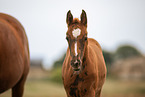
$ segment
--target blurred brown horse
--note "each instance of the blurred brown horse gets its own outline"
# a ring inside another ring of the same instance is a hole
[[[12,88],[12,97],[22,97],[24,89],[24,85],[26,80],[29,69],[29,65],[30,61],[29,54],[28,42],[25,31],[21,24],[14,18],[8,15],[1,13],[0,14],[0,93],[1,93],[11,88]]]
[[[73,17],[70,11],[68,11],[66,21],[68,26],[68,30],[66,34],[66,38],[68,42],[69,47],[68,48],[65,59],[63,64],[62,71],[62,77],[64,86],[68,97],[100,97],[101,90],[105,80],[106,76],[106,67],[103,56],[101,48],[99,44],[96,40],[89,38],[87,38],[87,19],[86,12],[83,10],[82,9],[81,20],[77,19],[78,18],[73,19]]]

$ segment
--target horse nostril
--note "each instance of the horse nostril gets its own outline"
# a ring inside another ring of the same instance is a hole
[[[73,66],[78,67],[79,66],[79,62],[77,62],[73,64],[75,65]]]
[[[75,63],[74,61],[74,67],[76,67],[80,66],[80,61],[76,61]]]
[[[80,64],[80,60],[74,60],[76,61],[72,60],[71,63],[72,67],[77,68],[79,67],[81,63]]]

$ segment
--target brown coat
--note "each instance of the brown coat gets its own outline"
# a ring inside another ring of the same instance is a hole
[[[29,65],[30,61],[29,52],[28,42],[25,31],[21,24],[14,18],[8,15],[1,13],[0,14],[0,93],[1,93],[11,88],[12,88],[12,97],[22,97],[23,93],[24,85],[29,69]]]
[[[101,48],[98,42],[93,39],[90,39],[89,37],[88,41],[87,50],[86,48],[85,53],[82,64],[83,68],[82,72],[78,74],[74,74],[72,68],[70,64],[70,53],[69,48],[68,48],[65,59],[63,64],[62,71],[62,76],[65,89],[68,97],[95,97],[96,94],[96,97],[100,97],[100,93],[105,80],[106,74],[106,68],[102,52]]]

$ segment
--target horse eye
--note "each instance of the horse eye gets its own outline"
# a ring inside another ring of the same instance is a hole
[[[67,42],[69,40],[67,36],[66,38]]]
[[[87,39],[87,37],[85,37],[85,42]]]

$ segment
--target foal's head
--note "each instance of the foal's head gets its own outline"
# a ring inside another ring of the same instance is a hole
[[[86,12],[83,10],[82,9],[81,20],[77,19],[79,18],[74,18],[73,20],[73,17],[71,13],[71,11],[68,11],[66,20],[68,28],[68,30],[66,34],[66,40],[68,41],[70,52],[71,61],[71,65],[74,71],[78,71],[81,70],[82,66],[82,61],[84,56],[85,50],[87,46],[87,19]]]

